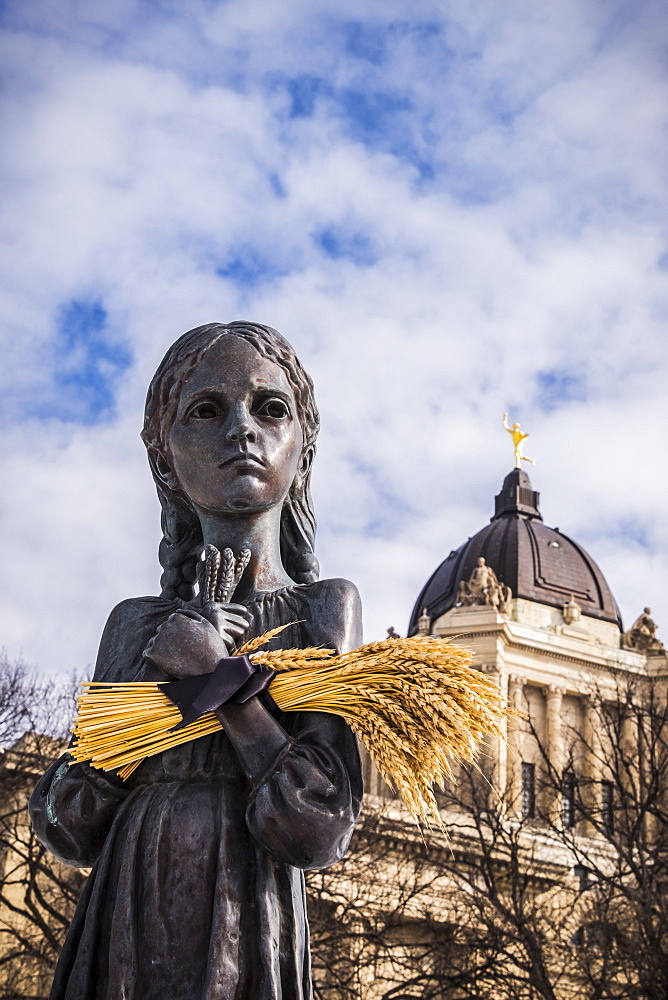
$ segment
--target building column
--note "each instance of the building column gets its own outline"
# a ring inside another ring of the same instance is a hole
[[[501,735],[497,737],[489,736],[484,738],[479,747],[480,755],[478,759],[478,764],[482,773],[494,788],[502,791],[507,785],[507,746],[508,720],[504,717],[501,726]],[[480,671],[485,674],[498,685],[500,701],[504,704],[508,704],[508,677],[500,670],[496,663],[490,662],[482,662],[479,666]]]
[[[657,778],[655,770],[656,759],[649,749],[649,744],[653,738],[652,729],[655,721],[652,717],[652,712],[647,713],[638,708],[635,712],[636,727],[635,732],[637,761],[638,803],[647,804],[650,787]],[[649,842],[655,841],[661,827],[660,819],[654,811],[645,810],[645,833]],[[667,787],[666,782],[662,782],[659,792],[659,801],[657,805],[665,811]],[[660,697],[665,699],[665,692],[661,692]]]
[[[602,768],[600,731],[601,723],[595,699],[586,695],[583,700],[584,706],[584,728],[583,737],[585,746],[583,764],[583,780],[582,797],[585,813],[592,813],[597,816],[600,810]],[[585,820],[585,835],[592,836],[596,831],[596,825],[589,820]]]
[[[546,701],[546,744],[544,748],[550,768],[550,775],[548,779],[547,798],[547,805],[553,821],[558,823],[561,812],[561,785],[565,764],[564,743],[562,729],[562,704],[564,689],[558,686],[550,685],[545,689]]]
[[[495,764],[495,771],[494,784],[502,795],[508,787],[509,781],[509,755],[508,744],[511,721],[505,716],[502,722],[502,736],[497,742]],[[502,703],[509,707],[510,703],[509,696],[509,676],[503,672],[499,677],[500,693]]]
[[[518,815],[521,811],[523,728],[521,715],[509,718],[507,728],[507,753],[506,786],[510,805]],[[509,675],[508,680],[508,705],[510,709],[522,714],[526,714],[526,705],[524,695],[524,680],[516,675]]]
[[[383,781],[372,760],[366,749],[361,744],[360,751],[364,789],[365,795],[382,796],[383,792]]]
[[[640,780],[639,739],[637,709],[631,703],[623,716],[621,730],[621,778],[625,790],[632,794],[635,790],[636,801],[640,801],[642,794],[639,787]]]

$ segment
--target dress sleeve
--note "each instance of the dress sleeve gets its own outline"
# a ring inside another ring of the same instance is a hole
[[[290,742],[266,775],[254,785],[246,817],[249,831],[267,852],[278,860],[303,869],[325,868],[341,859],[346,852],[361,807],[362,795],[361,768],[356,740],[346,723],[338,717],[323,713],[296,713],[290,720]]]
[[[50,767],[38,783],[30,799],[29,810],[35,832],[45,847],[61,861],[73,867],[91,867],[97,861],[119,805],[129,793],[120,779],[84,764],[73,763],[69,754],[65,754]]]
[[[130,788],[116,775],[95,769],[87,764],[74,763],[70,755],[65,754],[51,766],[39,781],[31,798],[29,808],[34,830],[44,846],[63,862],[74,867],[90,867],[97,861],[119,806],[129,794]],[[141,599],[122,603],[112,611],[102,636],[94,676],[96,680],[130,680],[143,679],[144,660],[140,654],[157,626],[161,609],[159,602]]]
[[[247,812],[247,823],[251,833],[267,852],[279,860],[304,869],[325,868],[341,859],[347,850],[361,806],[363,793],[360,758],[356,739],[343,719],[325,712],[285,713],[280,720],[291,740],[266,775],[255,783]],[[323,644],[343,653],[361,644],[361,608],[357,589],[347,580],[324,580],[313,586],[309,596],[308,634],[309,644]]]

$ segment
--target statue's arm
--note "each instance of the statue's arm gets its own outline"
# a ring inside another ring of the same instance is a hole
[[[119,777],[93,769],[87,764],[73,763],[69,755],[65,754],[52,765],[39,781],[30,799],[29,810],[33,827],[39,839],[49,851],[66,864],[75,867],[90,867],[97,861],[119,806],[127,796],[128,790]]]
[[[322,869],[341,859],[347,850],[361,806],[363,789],[358,748],[355,738],[343,719],[324,713],[295,713],[289,742],[264,775],[254,782],[246,817],[250,832],[267,853],[284,862],[305,869]]]
[[[77,867],[91,867],[98,858],[119,806],[128,795],[129,788],[117,775],[97,770],[86,764],[74,763],[69,754],[63,754],[47,771],[39,781],[31,797],[29,809],[34,829],[41,842],[64,863]],[[154,621],[147,621],[147,604],[140,601],[127,601],[113,609],[103,632],[94,675],[96,680],[135,680],[142,670],[141,655],[132,653],[133,645],[143,649],[141,635],[155,629]]]
[[[282,717],[288,731],[281,726],[256,698],[244,705],[227,705],[221,711],[224,727],[237,752],[252,786],[247,821],[250,832],[270,855],[300,868],[323,868],[340,859],[346,851],[361,806],[362,794],[361,768],[356,740],[346,723],[338,717],[324,713],[288,713]],[[314,585],[309,596],[309,622],[312,641],[344,652],[361,644],[361,608],[356,587],[344,580],[330,580]]]

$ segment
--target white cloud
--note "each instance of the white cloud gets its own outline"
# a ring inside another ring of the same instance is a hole
[[[28,417],[3,429],[4,483],[0,505],[2,642],[52,670],[90,663],[106,612],[119,598],[157,589],[158,509],[138,438],[145,387],[166,346],[185,329],[213,319],[252,318],[276,326],[291,339],[316,381],[324,425],[315,476],[322,570],[358,581],[365,599],[367,635],[379,636],[390,623],[403,630],[418,590],[439,561],[485,523],[512,456],[499,420],[506,408],[527,427],[546,519],[588,546],[610,580],[628,622],[646,602],[668,632],[665,434],[666,318],[665,143],[666,74],[657,51],[666,16],[659,5],[564,3],[558,9],[527,3],[448,6],[394,2],[361,10],[351,3],[244,3],[171,5],[43,2],[10,3],[0,47],[11,81],[5,92],[4,184],[8,197],[0,231],[6,251],[2,270],[3,384],[11,415],[35,411],[35,401],[59,402],[53,372],[58,310],[70,300],[102,302],[110,336],[132,349],[134,361],[120,382],[115,413],[94,427]],[[318,76],[311,114],[290,119],[287,79]],[[334,255],[317,236],[327,230],[366,242],[367,259]],[[250,285],[217,273],[239,259],[265,275]],[[541,399],[539,373],[572,390],[572,398]]]

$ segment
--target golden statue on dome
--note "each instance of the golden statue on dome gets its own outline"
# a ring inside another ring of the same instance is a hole
[[[527,456],[523,452],[523,443],[530,434],[521,432],[519,423],[514,423],[511,428],[508,423],[508,413],[504,413],[503,421],[503,425],[506,430],[511,436],[513,442],[515,453],[515,468],[521,469],[521,461],[526,461],[535,466],[535,460]]]

